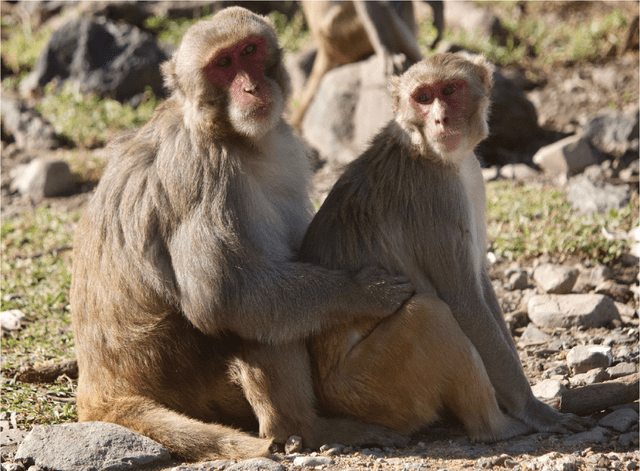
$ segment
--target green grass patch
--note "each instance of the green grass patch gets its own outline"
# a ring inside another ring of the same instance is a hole
[[[604,237],[603,230],[614,231],[629,231],[638,225],[638,195],[634,195],[628,205],[617,211],[612,210],[604,214],[595,213],[588,215],[580,213],[572,208],[562,191],[550,188],[540,189],[525,185],[520,185],[507,181],[497,181],[487,183],[487,195],[488,237],[492,244],[495,254],[511,260],[527,259],[544,254],[555,256],[566,254],[588,259],[598,263],[610,264],[616,261],[628,248],[628,242],[624,240],[609,240]]]
[[[72,400],[78,382],[62,378],[54,384],[40,385],[22,383],[3,376],[2,381],[2,388],[3,396],[0,408],[2,412],[9,411],[15,411],[17,424],[21,428],[29,430],[36,425],[50,425],[59,423],[77,422],[77,406]]]
[[[524,59],[526,55],[526,47],[522,44],[516,47],[514,37],[508,37],[505,45],[500,45],[495,39],[482,36],[480,33],[469,33],[463,30],[455,31],[449,30],[445,30],[444,36],[445,40],[471,51],[483,54],[491,61],[496,64],[503,66],[516,63],[521,63]]]
[[[46,424],[69,421],[76,418],[75,404],[61,401],[74,395],[76,382],[63,377],[55,384],[32,385],[16,381],[15,376],[21,366],[53,360],[57,361],[75,357],[69,308],[69,293],[71,277],[71,251],[65,249],[71,244],[79,213],[65,214],[56,214],[50,208],[42,207],[31,213],[3,221],[1,229],[2,240],[1,283],[2,293],[1,310],[19,309],[26,315],[21,330],[5,332],[1,342],[2,358],[1,367],[2,395],[0,401],[0,411],[17,411],[19,423],[29,428],[36,424]],[[10,300],[6,295],[19,295]]]
[[[472,51],[484,54],[490,60],[499,65],[520,64],[528,59],[532,54],[538,66],[560,66],[580,62],[590,62],[605,57],[613,47],[620,48],[625,36],[629,19],[626,12],[619,10],[615,10],[600,18],[587,20],[573,24],[562,22],[547,23],[540,14],[516,15],[512,2],[492,2],[508,34],[505,44],[500,44],[495,40],[461,30],[445,29],[444,39]],[[535,4],[531,4],[532,9],[536,8]]]
[[[149,29],[157,31],[157,39],[166,44],[177,46],[185,32],[194,24],[201,20],[205,20],[209,19],[214,15],[210,11],[209,5],[202,6],[201,17],[191,19],[183,18],[171,19],[164,15],[148,18],[145,22],[145,27]]]
[[[306,20],[302,11],[299,11],[288,21],[287,16],[277,11],[273,11],[268,16],[273,24],[279,39],[279,44],[286,52],[294,52],[312,44],[312,40],[310,32],[306,23]]]
[[[430,14],[426,14],[425,17],[418,25],[417,42],[423,55],[425,56],[429,54],[431,45],[436,38],[438,33],[437,29],[433,24],[433,16]]]
[[[290,21],[287,16],[277,11],[273,11],[268,16],[272,23],[278,35],[280,46],[289,51],[294,51],[298,50],[303,46],[311,42],[310,36],[303,13],[299,10]],[[203,6],[200,18],[190,19],[183,18],[175,19],[170,19],[165,16],[157,16],[147,19],[145,23],[145,27],[158,32],[157,36],[158,40],[167,44],[178,46],[181,39],[185,32],[194,24],[201,20],[209,20],[214,15],[210,11],[208,6]]]
[[[23,22],[19,24],[9,24],[3,17],[0,22],[3,32],[3,36],[8,39],[0,41],[0,46],[5,65],[11,69],[16,73],[32,69],[37,59],[53,32],[51,28],[43,27],[35,31],[32,30],[28,22]]]
[[[68,81],[58,90],[51,84],[45,87],[45,98],[36,106],[37,110],[51,122],[57,133],[66,137],[82,147],[91,148],[102,146],[114,134],[123,130],[139,128],[149,120],[160,101],[155,96],[148,86],[145,95],[140,105],[136,108],[111,99],[101,99],[97,94],[85,95],[72,83]]]

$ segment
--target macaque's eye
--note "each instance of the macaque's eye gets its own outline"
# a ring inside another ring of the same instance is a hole
[[[417,101],[421,103],[425,103],[429,101],[431,98],[430,94],[428,93],[422,93],[417,96]]]
[[[249,56],[255,53],[257,49],[257,48],[256,44],[248,44],[243,50],[241,54],[243,56]]]
[[[454,93],[456,89],[456,88],[455,84],[448,84],[450,85],[446,85],[442,90],[442,94],[446,96],[446,95],[450,95]]]
[[[217,67],[226,68],[230,66],[232,62],[232,61],[230,56],[226,56],[222,58],[216,63],[216,65]]]

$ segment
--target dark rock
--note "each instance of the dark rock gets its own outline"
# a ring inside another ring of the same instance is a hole
[[[631,432],[620,435],[618,439],[618,443],[624,447],[629,447],[633,445],[637,448],[639,442],[638,431],[634,432]],[[628,466],[626,469],[630,470],[634,470],[638,468],[638,464],[630,461],[631,467]]]
[[[583,132],[585,136],[591,143],[595,147],[606,153],[616,156],[621,156],[630,149],[634,140],[636,140],[636,147],[639,131],[639,118],[638,111],[629,114],[612,112],[607,112],[599,115],[589,121],[583,128]]]
[[[638,423],[639,417],[637,412],[628,408],[623,408],[609,414],[603,418],[598,423],[598,425],[612,428],[619,432],[628,432],[634,424]]]
[[[605,429],[601,427],[597,427],[593,429],[585,432],[575,434],[564,439],[563,444],[566,446],[581,446],[585,444],[600,443],[605,443],[607,440],[606,436],[610,433]]]
[[[514,163],[502,156],[509,154],[500,153],[498,149],[505,149],[514,151],[521,150],[538,137],[540,133],[537,114],[535,107],[528,99],[522,89],[513,81],[507,78],[498,71],[493,74],[494,84],[491,95],[491,103],[489,119],[489,125],[490,133],[488,138],[479,145],[478,152],[488,164],[506,164]]]
[[[154,15],[155,2],[142,2],[122,1],[102,0],[98,1],[82,2],[80,9],[83,15],[99,17],[104,17],[115,22],[123,21],[139,28],[144,29],[146,19]]]
[[[21,82],[21,91],[32,91],[44,86],[55,79],[59,81],[72,80],[84,93],[94,93],[121,101],[125,101],[142,92],[149,86],[156,95],[163,95],[163,86],[160,71],[160,64],[168,58],[158,46],[153,37],[134,26],[114,22],[105,18],[84,17],[79,19],[72,19],[63,24],[52,36],[37,61],[33,72]]]

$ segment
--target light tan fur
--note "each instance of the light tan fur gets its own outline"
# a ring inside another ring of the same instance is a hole
[[[314,393],[305,341],[310,336],[364,313],[384,318],[397,310],[413,291],[407,280],[370,267],[353,274],[293,261],[312,213],[308,195],[309,165],[305,149],[282,118],[281,109],[288,92],[288,79],[273,30],[267,20],[239,7],[222,10],[209,21],[199,22],[186,33],[175,55],[163,68],[171,94],[145,126],[122,136],[111,144],[111,160],[76,231],[71,298],[74,334],[80,375],[77,396],[80,421],[112,421],[155,439],[176,455],[191,460],[224,458],[240,459],[267,454],[271,441],[282,443],[292,434],[301,436],[306,447],[337,442],[348,444],[379,443],[383,445],[406,443],[405,438],[383,427],[342,419],[327,419],[316,416]],[[217,64],[248,37],[265,38],[264,49],[252,57],[264,72],[258,87],[244,88],[235,95],[203,72],[206,65]],[[253,118],[249,104],[257,91],[265,92],[260,100],[269,100],[271,115]],[[232,115],[234,107],[245,115],[240,130]],[[259,439],[246,432],[259,432]]]
[[[381,321],[374,319],[353,319],[345,329],[337,329],[314,336],[309,347],[314,370],[316,389],[323,411],[383,424],[407,434],[431,422],[441,407],[449,407],[465,425],[473,440],[497,440],[532,431],[560,430],[563,426],[580,428],[579,420],[575,416],[563,415],[535,399],[523,371],[486,270],[485,186],[473,148],[488,135],[487,122],[493,67],[482,57],[470,61],[454,53],[430,56],[393,80],[391,93],[395,100],[396,117],[374,138],[369,148],[346,168],[307,230],[299,260],[336,269],[353,270],[377,262],[390,272],[409,276],[418,293],[398,313]],[[453,148],[442,144],[442,132],[450,132],[458,138]],[[503,414],[498,403],[509,413]]]
[[[306,83],[299,102],[292,112],[290,122],[295,128],[300,128],[305,114],[315,95],[325,74],[336,67],[361,60],[375,53],[382,61],[384,73],[391,74],[401,71],[402,64],[395,62],[394,54],[402,53],[412,64],[423,58],[415,38],[416,29],[411,2],[392,2],[378,1],[374,2],[356,1],[302,1],[306,19],[318,49],[311,73]],[[442,2],[429,2],[433,7],[435,15],[434,22],[438,30],[438,36],[432,45],[433,48],[441,37],[444,24]]]

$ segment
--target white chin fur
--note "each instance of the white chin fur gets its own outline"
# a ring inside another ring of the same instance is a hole
[[[473,146],[471,146],[468,139],[465,135],[460,141],[454,148],[447,150],[445,145],[443,142],[439,147],[438,145],[437,151],[443,159],[455,164],[458,164],[467,158],[469,152],[473,152]]]
[[[232,104],[229,111],[231,124],[236,131],[250,138],[256,139],[262,137],[277,125],[282,115],[284,104],[280,93],[274,93],[271,112],[267,117],[258,118],[252,115],[251,111],[240,110]]]
[[[454,149],[447,150],[444,141],[440,142],[429,142],[425,135],[422,133],[422,129],[399,122],[398,123],[402,131],[402,137],[406,143],[410,145],[421,155],[433,155],[445,161],[455,164],[460,164],[468,156],[469,152],[472,152],[474,147],[470,144],[467,136],[463,136]]]

